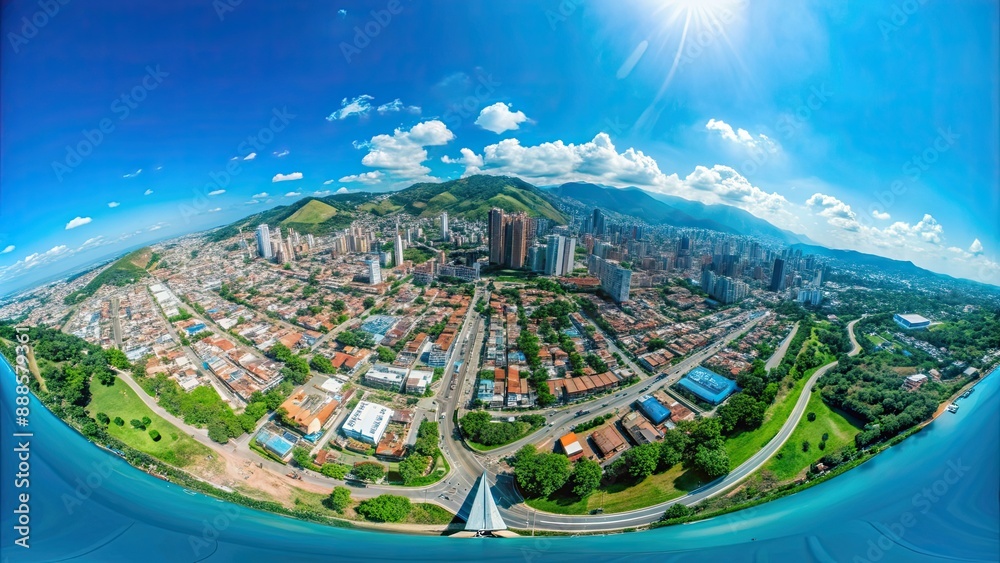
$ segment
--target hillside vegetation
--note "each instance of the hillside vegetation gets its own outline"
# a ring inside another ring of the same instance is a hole
[[[72,305],[80,302],[93,295],[101,287],[106,284],[118,286],[124,286],[135,282],[147,275],[145,267],[149,264],[153,253],[151,248],[144,247],[126,255],[100,273],[84,287],[67,295],[64,299],[65,304]]]
[[[520,179],[511,177],[478,175],[441,183],[419,183],[394,194],[381,202],[365,204],[359,209],[381,215],[402,211],[422,217],[434,217],[446,211],[450,216],[474,220],[485,220],[490,209],[496,207],[509,212],[525,212],[534,217],[543,217],[564,225],[568,220],[554,205],[547,194]]]
[[[277,226],[293,229],[303,234],[326,234],[349,227],[354,218],[354,214],[358,206],[370,200],[372,196],[366,192],[352,194],[337,194],[321,198],[307,197],[288,205],[280,206],[246,217],[210,233],[207,238],[211,242],[218,242],[236,236],[240,228],[246,233],[255,229],[259,224],[267,224],[272,227]]]

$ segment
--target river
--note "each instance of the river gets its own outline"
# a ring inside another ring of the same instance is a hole
[[[494,539],[461,539],[393,534],[333,528],[231,505],[153,478],[87,441],[32,399],[29,428],[14,426],[14,376],[9,364],[0,359],[0,536],[2,561],[158,562],[163,561],[383,561],[609,561],[860,561],[997,561],[1000,556],[1000,452],[998,445],[998,398],[1000,379],[995,372],[980,383],[956,414],[946,413],[920,432],[859,467],[806,491],[750,509],[705,521],[644,532],[600,536]],[[19,430],[30,432],[30,488],[14,488]],[[15,545],[18,493],[29,492],[30,549]]]

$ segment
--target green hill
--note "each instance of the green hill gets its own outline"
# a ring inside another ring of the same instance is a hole
[[[118,286],[124,286],[135,282],[148,275],[145,268],[150,262],[153,253],[151,247],[144,247],[126,255],[115,262],[100,273],[84,287],[64,297],[64,304],[71,305],[78,303],[91,296],[101,287],[106,284]]]
[[[252,231],[260,224],[277,225],[293,229],[303,234],[325,234],[349,227],[354,217],[354,213],[358,206],[370,200],[373,195],[366,193],[354,193],[352,194],[337,194],[321,198],[307,197],[285,206],[280,206],[246,217],[212,232],[207,237],[210,242],[218,242],[235,236],[241,227],[245,232]]]
[[[525,212],[534,217],[545,217],[559,224],[567,224],[567,219],[552,203],[548,195],[534,186],[517,178],[502,176],[478,175],[441,183],[420,183],[395,193],[378,203],[370,202],[359,209],[381,215],[402,211],[423,217],[434,217],[445,211],[451,216],[474,220],[486,220],[490,208],[497,207],[509,212]]]

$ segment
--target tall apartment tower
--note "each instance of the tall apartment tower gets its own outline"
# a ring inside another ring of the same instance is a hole
[[[441,237],[444,241],[449,239],[449,234],[448,215],[446,211],[441,214]]]
[[[495,208],[490,210],[488,218],[489,260],[491,264],[503,264],[505,255],[504,241],[505,237],[505,215],[502,209]]]
[[[771,292],[778,292],[783,291],[786,287],[785,279],[786,277],[786,263],[784,259],[776,258],[774,263],[771,281],[769,288]]]
[[[378,258],[364,260],[368,267],[368,276],[370,285],[377,285],[382,283],[381,270]]]
[[[270,232],[267,224],[262,224],[257,227],[256,232],[257,239],[258,255],[262,258],[267,259],[271,259],[273,255],[271,243]]]

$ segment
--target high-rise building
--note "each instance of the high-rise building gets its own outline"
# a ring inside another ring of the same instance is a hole
[[[404,251],[403,240],[398,228],[398,223],[397,225],[397,231],[395,239],[394,252],[395,250],[394,263],[394,267],[399,267],[402,265],[404,257]]]
[[[613,300],[619,303],[628,301],[631,281],[632,271],[622,267],[617,261],[607,260],[591,254],[588,258],[588,272],[600,280],[602,289],[611,296]]]
[[[576,237],[568,237],[566,240],[563,254],[562,275],[570,275],[574,268],[576,243],[577,241]]]
[[[780,292],[786,289],[786,260],[777,257],[774,262],[769,290],[773,292]]]
[[[596,236],[600,236],[605,234],[605,217],[603,213],[599,208],[595,208],[593,212],[592,226],[593,230],[593,234]]]
[[[441,237],[444,241],[449,239],[449,234],[448,215],[446,211],[441,214]]]
[[[533,238],[529,233],[532,223],[529,217],[524,213],[517,213],[511,216],[510,260],[507,266],[514,269],[523,269],[527,256],[528,241]]]
[[[545,263],[545,273],[548,275],[555,275],[557,276],[564,275],[563,266],[564,261],[563,256],[565,249],[565,237],[557,235],[549,235],[547,241]]]
[[[382,283],[381,270],[378,258],[373,259],[366,259],[365,262],[368,267],[368,276],[370,285],[376,285]]]
[[[270,259],[273,257],[270,234],[268,225],[264,224],[260,224],[256,230],[258,254],[261,258]]]
[[[489,262],[492,264],[503,264],[505,255],[504,241],[505,237],[505,225],[506,219],[503,210],[496,208],[490,210],[488,218],[488,228]]]
[[[531,271],[545,273],[547,272],[547,246],[534,245],[529,248],[528,255],[527,266]]]
[[[315,246],[315,239],[313,235],[311,234],[307,234],[307,244],[310,250],[314,248]]]

